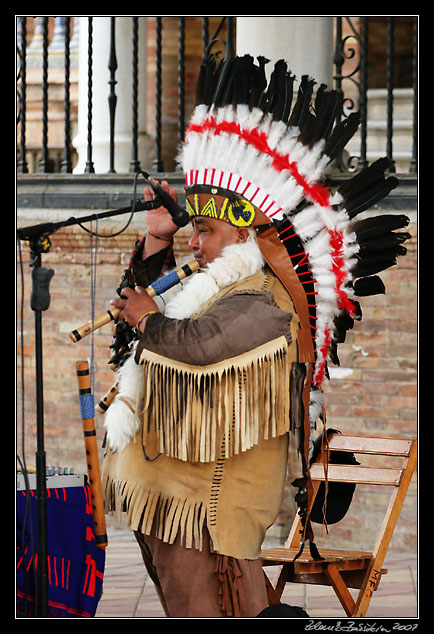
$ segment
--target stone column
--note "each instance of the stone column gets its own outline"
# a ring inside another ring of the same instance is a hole
[[[263,55],[273,62],[283,58],[288,62],[288,66],[298,79],[304,74],[308,74],[316,79],[317,84],[325,83],[332,88],[333,60],[333,30],[334,16],[237,16],[236,41],[236,50],[238,55],[249,53],[254,56]],[[272,71],[272,63],[266,66],[268,72]]]
[[[108,101],[110,90],[110,72],[108,67],[110,51],[110,17],[93,17],[92,127],[92,157],[95,173],[108,173],[110,166],[110,121]],[[114,89],[116,95],[115,124],[114,169],[117,174],[129,173],[132,154],[132,85],[133,22],[131,17],[116,17],[115,37],[117,66]],[[84,173],[87,160],[88,114],[88,17],[81,17],[79,31],[79,94],[78,135],[72,140],[79,156],[78,164],[73,173]],[[146,98],[146,17],[141,16],[138,22],[138,126],[139,133],[138,144],[138,156],[142,169],[149,164],[150,142],[145,132]]]

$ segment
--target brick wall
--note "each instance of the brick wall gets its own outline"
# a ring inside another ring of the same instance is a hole
[[[415,225],[411,224],[412,239],[408,243],[408,255],[400,260],[398,266],[383,274],[387,295],[363,299],[363,320],[347,335],[347,341],[339,346],[341,366],[337,371],[332,369],[332,379],[326,386],[328,409],[328,426],[347,431],[410,435],[416,434],[417,409],[416,396],[416,316],[416,247],[417,233]],[[86,469],[84,448],[79,411],[75,361],[91,357],[91,336],[75,344],[69,339],[69,332],[87,321],[91,315],[90,237],[80,227],[68,227],[53,234],[51,252],[42,256],[42,265],[55,271],[50,287],[51,305],[43,314],[44,410],[46,465],[72,466],[83,474]],[[145,228],[136,224],[117,237],[98,241],[95,299],[95,315],[106,310],[129,259],[135,240],[143,234]],[[25,292],[24,298],[25,442],[27,464],[33,464],[36,445],[36,421],[34,319],[30,306],[31,275],[28,265],[28,244],[22,243]],[[358,547],[367,547],[373,541],[378,518],[377,509],[384,497],[384,491],[369,495],[363,487],[358,487],[353,504],[356,520],[346,519],[330,528],[329,538],[342,548],[356,542]],[[95,398],[99,400],[112,385],[114,374],[107,364],[112,336],[112,324],[108,324],[94,334],[95,382]],[[406,500],[399,524],[392,541],[392,548],[416,548],[416,476]],[[284,534],[294,514],[294,489],[290,483],[298,474],[299,462],[292,448],[286,492],[280,515],[273,530]],[[189,228],[178,233],[176,248],[178,259],[188,254],[187,242]],[[97,433],[100,445],[103,437],[103,416],[96,414]],[[19,394],[18,403],[18,451],[21,456],[21,411]],[[18,334],[17,381],[20,389],[21,347]],[[120,228],[121,223],[107,222],[103,230],[108,233]],[[34,224],[48,218],[33,216],[32,221],[19,224]],[[20,316],[20,279],[18,279],[17,305]],[[367,518],[368,528],[361,530],[360,517]],[[321,535],[321,526],[316,529],[317,537]]]
[[[49,253],[42,255],[42,266],[55,270],[50,285],[51,304],[48,310],[42,313],[43,341],[45,446],[48,465],[73,466],[77,471],[84,472],[86,467],[79,414],[77,384],[75,373],[75,361],[90,358],[92,353],[92,336],[74,344],[69,337],[69,332],[91,319],[91,256],[89,235],[78,227],[69,227],[60,230],[52,236],[52,246]],[[143,235],[144,229],[132,223],[126,232],[108,240],[99,239],[96,260],[95,315],[107,310],[118,285],[122,272],[127,266],[135,241]],[[25,241],[22,245],[22,253],[24,276],[24,309],[23,313],[25,389],[24,409],[25,415],[25,441],[27,462],[34,465],[34,454],[36,446],[36,408],[34,330],[34,315],[30,308],[31,274],[28,245]],[[108,324],[95,332],[93,340],[95,367],[95,399],[100,399],[113,383],[114,374],[107,364],[110,353],[109,347],[112,341],[112,324]],[[21,338],[18,332],[17,385],[21,391]],[[18,267],[17,298],[17,315],[19,320],[21,312],[21,281]],[[18,446],[21,454],[21,398],[18,394]],[[21,226],[47,221],[47,214],[37,217],[36,212],[31,221],[19,222]],[[103,231],[110,234],[121,228],[121,224],[105,222]],[[179,237],[178,253],[180,258],[186,251],[185,229],[184,234]],[[102,439],[103,418],[97,414],[98,437]]]

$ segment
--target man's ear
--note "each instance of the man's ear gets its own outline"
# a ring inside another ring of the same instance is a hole
[[[238,227],[237,230],[237,242],[242,243],[246,242],[249,236],[249,229],[246,227]]]

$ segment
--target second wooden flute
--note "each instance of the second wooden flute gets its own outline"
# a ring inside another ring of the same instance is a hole
[[[108,543],[105,518],[104,503],[100,471],[94,415],[94,402],[91,387],[89,365],[87,361],[78,361],[76,364],[76,371],[78,383],[80,412],[82,421],[84,439],[88,474],[94,524],[95,542],[98,547],[105,548]]]
[[[158,279],[152,284],[146,288],[146,292],[152,297],[160,295],[199,269],[199,263],[195,259],[180,267],[174,271]],[[80,327],[70,332],[70,338],[74,343],[79,341],[90,333],[117,318],[121,310],[116,307],[97,316],[92,320],[90,320]]]

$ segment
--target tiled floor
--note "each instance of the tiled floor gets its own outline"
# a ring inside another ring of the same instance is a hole
[[[109,528],[109,545],[106,551],[106,561],[103,596],[100,600],[95,618],[165,618],[152,582],[148,576],[143,564],[139,548],[131,531],[117,528]],[[409,556],[404,553],[389,552],[383,566],[388,569],[388,574],[383,576],[379,588],[373,596],[366,618],[418,618],[417,589],[417,561],[414,555]],[[333,591],[329,587],[297,584],[287,584],[281,602],[303,607],[311,618],[345,618],[344,612]]]

